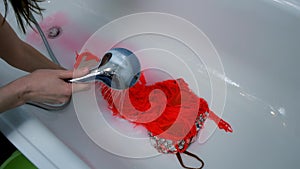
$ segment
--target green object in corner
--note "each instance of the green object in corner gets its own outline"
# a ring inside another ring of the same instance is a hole
[[[17,150],[0,166],[0,169],[37,169],[23,154]]]

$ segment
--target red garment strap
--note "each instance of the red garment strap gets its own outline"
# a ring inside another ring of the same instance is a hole
[[[203,160],[201,160],[198,156],[187,151],[184,151],[183,153],[196,159],[199,161],[200,161],[201,165],[199,168],[189,167],[185,166],[181,157],[180,153],[176,153],[177,158],[182,167],[186,169],[202,169],[204,167],[204,163]]]

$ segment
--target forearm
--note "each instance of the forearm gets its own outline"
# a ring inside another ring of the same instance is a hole
[[[24,42],[21,42],[17,54],[13,57],[8,57],[6,60],[6,62],[15,67],[28,72],[32,72],[38,69],[63,69],[62,67],[56,64],[51,61],[38,51],[28,44]]]
[[[38,51],[34,48],[21,40],[6,21],[4,24],[0,26],[0,57],[6,61],[9,64],[17,68],[21,69],[25,71],[32,72],[35,70],[40,69],[61,69],[63,68],[55,64]],[[0,21],[2,22],[3,17],[0,14]]]

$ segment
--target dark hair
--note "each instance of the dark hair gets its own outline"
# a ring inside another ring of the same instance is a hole
[[[32,23],[34,23],[34,21],[32,17],[31,16],[31,12],[35,13],[39,15],[42,15],[42,11],[45,9],[40,8],[38,4],[39,2],[43,2],[45,0],[9,0],[12,6],[15,13],[16,19],[19,26],[22,30],[25,34],[26,33],[25,26],[25,24],[30,25],[28,26],[32,27]],[[3,0],[5,7],[5,13],[4,18],[6,18],[8,10],[8,4],[7,2],[8,0]],[[5,19],[4,19],[2,25],[5,21]]]

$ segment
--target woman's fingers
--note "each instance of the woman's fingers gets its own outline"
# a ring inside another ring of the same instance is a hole
[[[58,71],[58,75],[57,73],[58,78],[63,79],[71,79],[73,76],[73,70],[56,70],[54,71]]]
[[[72,77],[75,78],[81,77],[89,73],[89,68],[87,67],[83,67],[85,68],[80,68],[73,71],[73,73]]]
[[[90,89],[91,85],[92,84],[86,83],[74,83],[72,84],[73,92],[77,92],[86,90]],[[76,78],[81,77],[89,73],[89,68],[87,67],[83,67],[85,68],[82,68],[74,70],[73,74],[73,78]]]
[[[65,79],[69,79],[74,78],[81,77],[89,73],[89,68],[85,67],[83,68],[82,68],[74,70],[59,70],[60,72],[58,76],[60,77],[58,78]]]
[[[66,82],[66,79],[69,79],[84,76],[89,72],[89,68],[84,68],[77,70],[73,71],[65,70],[48,70],[44,69],[35,71],[30,74],[22,79],[24,80],[24,84],[26,84],[26,91],[22,93],[24,93],[24,101],[36,101],[46,103],[63,103],[68,101],[73,92],[76,92],[89,89],[91,84],[74,84]]]

